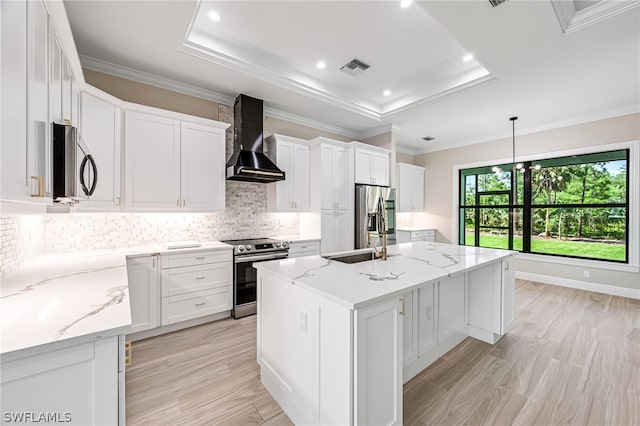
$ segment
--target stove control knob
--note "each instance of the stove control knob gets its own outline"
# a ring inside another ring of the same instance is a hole
[[[247,245],[246,248],[247,251],[249,251],[253,248],[252,247],[251,245]]]
[[[286,242],[282,242],[282,248],[288,248],[288,243]]]
[[[282,245],[282,243],[280,242],[276,242],[275,246],[278,248],[280,248]]]
[[[245,247],[241,245],[237,247],[237,249],[239,252],[243,252],[245,249]]]

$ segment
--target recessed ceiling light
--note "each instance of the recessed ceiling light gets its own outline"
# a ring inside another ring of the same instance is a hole
[[[326,63],[323,61],[319,61],[316,63],[316,67],[319,69],[325,69],[326,67]]]
[[[413,2],[413,0],[401,0],[400,5],[401,8],[408,8]]]
[[[217,12],[213,10],[208,13],[208,18],[214,22],[219,22],[221,18],[218,12]]]
[[[463,59],[464,62],[468,62],[472,60],[475,57],[471,54],[468,54],[464,56]]]
[[[389,90],[384,90],[383,95],[385,96],[389,96],[391,95],[391,91]]]

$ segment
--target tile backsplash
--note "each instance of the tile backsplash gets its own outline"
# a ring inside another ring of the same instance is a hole
[[[189,240],[210,241],[229,239],[286,235],[297,235],[299,231],[299,218],[297,213],[275,213],[267,212],[266,197],[267,185],[231,181],[226,183],[226,211],[218,213],[77,213],[22,216],[0,216],[0,276],[4,276],[38,254],[125,247],[152,244],[169,241]]]

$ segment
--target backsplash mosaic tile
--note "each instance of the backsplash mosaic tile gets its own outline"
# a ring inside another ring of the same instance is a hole
[[[2,262],[0,270],[1,277],[16,269],[31,257],[44,253],[59,253],[73,251],[115,248],[153,244],[170,241],[189,240],[210,241],[240,238],[263,237],[283,235],[297,235],[299,231],[299,216],[295,213],[267,213],[266,196],[267,185],[261,184],[230,181],[226,183],[226,211],[217,213],[76,213],[27,216],[0,216],[1,246],[0,257]]]

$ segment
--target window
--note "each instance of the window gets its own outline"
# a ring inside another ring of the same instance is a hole
[[[465,245],[517,250],[522,252],[621,262],[628,263],[628,251],[629,185],[628,178],[629,150],[614,151],[525,162],[517,165],[509,164],[460,170],[460,222],[459,243]]]

